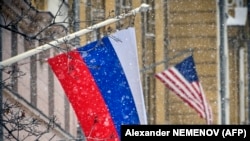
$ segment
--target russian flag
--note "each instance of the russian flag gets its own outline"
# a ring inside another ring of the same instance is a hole
[[[120,30],[109,36],[104,37],[101,39],[90,43],[77,49],[48,59],[48,62],[61,84],[70,102],[74,109],[87,140],[120,140],[120,135],[121,125],[142,124],[147,124],[146,114],[140,78],[135,33],[135,29],[131,27],[131,28]]]

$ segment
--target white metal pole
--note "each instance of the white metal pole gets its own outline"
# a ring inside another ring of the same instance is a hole
[[[21,60],[36,54],[48,49],[53,48],[51,47],[59,45],[67,41],[68,41],[75,38],[75,37],[79,37],[87,33],[94,31],[99,28],[116,22],[129,16],[134,15],[140,12],[145,12],[150,9],[148,8],[151,7],[147,4],[143,3],[140,7],[134,9],[127,13],[122,14],[113,18],[108,19],[102,22],[96,24],[87,28],[73,33],[66,36],[50,42],[49,43],[35,48],[31,50],[25,52],[18,55],[5,60],[1,62],[0,63],[0,69],[2,69],[2,68],[10,65]]]
[[[245,80],[244,82],[245,78],[245,74],[244,67],[245,69],[244,62],[244,49],[242,46],[239,51],[239,80],[240,78],[239,82],[240,81],[239,91],[239,95],[240,101],[239,99],[240,115],[240,124],[244,124],[245,122]]]
[[[220,119],[221,117],[221,124],[230,124],[230,106],[229,102],[230,98],[229,89],[229,80],[230,82],[229,75],[229,66],[228,47],[228,40],[226,19],[227,7],[227,0],[218,0],[219,12],[219,19],[220,29],[219,37],[220,35],[219,48],[219,55],[220,71],[219,75],[220,77],[219,81],[220,85],[220,98],[221,104],[220,108],[221,112]]]
[[[224,29],[224,57],[223,55],[224,59],[224,64],[225,62],[224,66],[225,70],[224,71],[225,83],[224,87],[225,91],[224,103],[225,101],[225,124],[230,124],[230,92],[229,87],[230,89],[229,80],[230,82],[229,73],[230,68],[229,65],[229,57],[228,40],[228,32],[226,23],[227,19],[226,16],[228,9],[228,2],[227,0],[223,0],[225,1],[225,12],[224,10],[225,14]]]

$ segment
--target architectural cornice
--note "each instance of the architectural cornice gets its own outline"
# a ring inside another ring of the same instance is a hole
[[[60,37],[65,35],[67,30],[63,25],[58,24],[52,21],[55,19],[55,18],[51,12],[47,11],[40,11],[34,8],[29,1],[25,0],[2,0],[0,3],[0,12],[1,10],[3,20],[2,27],[5,27],[9,29],[13,26],[17,26],[20,33],[21,32],[24,36],[24,34],[30,37],[32,37],[36,36],[36,40],[37,39],[39,39],[37,37],[42,38],[46,38],[46,36],[52,36],[47,34],[49,33],[53,33],[53,37],[54,36],[59,36]],[[56,31],[56,35],[55,34],[55,29],[57,29],[60,28],[60,30]]]

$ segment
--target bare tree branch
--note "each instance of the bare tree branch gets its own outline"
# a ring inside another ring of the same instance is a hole
[[[4,120],[0,122],[1,124],[7,132],[4,136],[8,139],[15,139],[16,141],[25,140],[29,138],[30,137],[36,137],[36,140],[38,140],[44,135],[48,133],[55,127],[56,121],[56,117],[54,116],[51,117],[48,122],[43,121],[37,118],[30,116],[27,115],[27,114],[22,108],[19,103],[17,103],[11,104],[10,102],[6,101],[5,102],[3,106],[3,111],[2,115]],[[22,136],[19,136],[20,132],[22,132]]]

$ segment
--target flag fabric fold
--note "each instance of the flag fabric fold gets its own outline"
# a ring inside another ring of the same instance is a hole
[[[196,69],[195,63],[192,55],[191,55],[179,63],[174,66],[173,66],[162,72],[156,73],[155,76],[157,78],[162,82],[164,83],[167,88],[168,88],[197,112],[202,118],[206,119],[207,124],[211,124],[212,122],[212,114],[210,106],[207,101],[201,84],[199,81],[197,74]]]
[[[76,114],[87,140],[120,140],[120,131],[121,125],[132,124],[147,124],[145,108],[139,72],[135,34],[134,28],[130,28],[121,30],[109,36],[104,37],[101,39],[90,43],[84,46],[66,53],[60,54],[54,57],[48,59],[48,62],[63,88]]]

